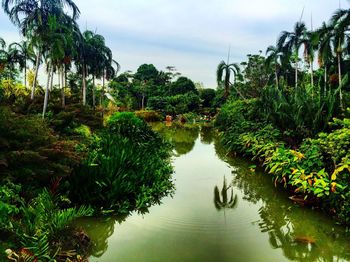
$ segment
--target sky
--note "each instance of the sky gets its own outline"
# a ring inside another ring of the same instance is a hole
[[[284,30],[291,31],[294,25],[301,17],[308,27],[317,28],[323,21],[327,21],[340,4],[342,8],[350,8],[349,2],[345,0],[183,0],[74,0],[81,12],[79,23],[82,31],[86,29],[92,30],[105,37],[107,46],[112,49],[114,58],[121,64],[121,72],[129,70],[135,72],[140,64],[152,63],[160,70],[165,70],[166,66],[174,66],[182,75],[190,78],[195,82],[202,82],[206,88],[216,88],[216,68],[221,60],[227,60],[229,46],[231,51],[230,62],[241,62],[246,60],[246,54],[258,54],[260,49],[264,53],[268,46],[275,43],[280,33]],[[0,36],[9,42],[20,40],[19,32],[15,26],[11,24],[4,12],[0,10]]]

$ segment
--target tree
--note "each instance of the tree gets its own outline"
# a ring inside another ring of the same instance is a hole
[[[239,79],[243,79],[244,83],[238,83],[236,88],[240,90],[240,92],[244,94],[244,97],[257,97],[268,82],[271,72],[271,68],[266,67],[265,57],[261,55],[262,51],[258,54],[247,54],[248,60],[249,61],[241,63],[243,69],[242,72],[242,77],[239,73]]]
[[[206,88],[204,88],[202,89],[199,90],[200,99],[201,97],[203,107],[212,107],[214,99],[215,99],[216,93],[214,89]]]
[[[315,51],[317,48],[317,42],[315,41],[315,37],[316,33],[315,32],[307,31],[304,33],[304,37],[302,39],[302,43],[304,46],[304,59],[307,63],[310,69],[311,86],[313,89],[314,85],[314,72],[313,67]]]
[[[305,38],[306,31],[306,27],[304,23],[302,22],[297,22],[294,27],[294,31],[291,32],[285,31],[282,32],[277,42],[277,49],[285,55],[291,54],[291,58],[294,63],[295,67],[295,86],[297,89],[298,83],[298,71],[299,51],[300,47],[302,44]]]
[[[30,46],[29,46],[27,41],[22,41],[21,43],[17,43],[15,42],[9,45],[9,56],[13,56],[14,60],[19,66],[21,70],[24,70],[24,81],[23,81],[25,88],[27,85],[27,60],[31,61],[29,62],[34,62],[33,58],[34,54]]]
[[[42,42],[45,52],[43,54],[45,58],[47,66],[47,74],[48,74],[44,100],[43,111],[42,116],[44,119],[47,108],[49,89],[50,84],[52,83],[53,75],[55,67],[58,67],[65,56],[65,48],[69,42],[69,27],[66,27],[63,19],[68,17],[57,17],[55,14],[49,17],[47,30],[41,34]]]
[[[327,25],[324,21],[322,25],[319,29],[318,28],[315,32],[314,36],[314,40],[318,45],[318,63],[321,68],[323,67],[324,71],[324,90],[326,93],[327,83],[327,73],[331,63],[333,59],[332,46],[332,27]]]
[[[278,71],[281,65],[281,58],[283,54],[280,51],[276,46],[271,45],[267,48],[266,52],[267,58],[266,56],[265,65],[269,68],[273,67],[274,69],[275,78],[276,86],[277,90],[279,87],[279,80]]]
[[[137,70],[134,76],[134,79],[141,81],[147,81],[147,82],[156,80],[159,74],[159,72],[153,64],[142,64]]]
[[[192,92],[198,95],[198,90],[197,90],[193,81],[186,77],[179,77],[175,82],[171,84],[170,91],[170,95],[186,94],[187,93]]]
[[[347,33],[349,29],[350,23],[350,9],[348,10],[339,9],[335,12],[330,21],[333,28],[332,32],[333,40],[333,50],[336,55],[338,64],[338,72],[339,88],[340,102],[342,106],[342,88],[341,90],[342,82],[342,68],[341,70],[342,58],[343,52],[348,49],[350,49],[349,44],[350,39]]]
[[[221,61],[218,66],[216,75],[217,77],[217,82],[220,87],[223,83],[224,85],[224,97],[226,100],[229,95],[229,90],[231,85],[231,81],[230,80],[232,74],[233,76],[233,82],[235,82],[235,77],[240,73],[240,69],[238,64],[234,63],[230,64],[223,61]],[[244,98],[237,89],[236,90],[241,97]]]
[[[80,13],[79,9],[72,0],[54,0],[56,1],[48,0],[2,0],[2,6],[6,14],[8,14],[13,23],[20,28],[23,36],[26,36],[34,42],[37,49],[35,71],[35,75],[32,88],[31,99],[34,99],[34,92],[40,63],[40,59],[43,51],[41,37],[49,25],[49,20],[52,15],[61,16],[64,12],[64,8],[70,10],[72,19],[74,20],[78,18]]]
[[[2,73],[2,72],[5,68],[7,62],[8,54],[5,48],[6,48],[6,43],[4,39],[0,37],[0,73]]]
[[[103,86],[103,95],[104,97],[105,78],[110,79],[114,77],[119,70],[120,66],[112,57],[112,51],[106,46],[104,37],[89,30],[86,30],[82,35],[80,46],[80,51],[77,58],[78,62],[79,71],[82,72],[83,82],[83,104],[86,105],[86,78],[90,73],[93,78],[93,106],[95,106],[95,78],[102,78]],[[114,69],[113,65],[115,65],[117,69]]]

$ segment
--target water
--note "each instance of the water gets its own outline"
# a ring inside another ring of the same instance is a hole
[[[294,205],[283,191],[274,187],[270,177],[262,172],[253,170],[249,161],[226,156],[225,152],[216,141],[215,134],[211,128],[190,126],[186,128],[180,128],[176,126],[168,127],[162,124],[158,124],[153,127],[175,144],[175,155],[173,162],[175,169],[174,175],[176,190],[175,195],[164,198],[160,205],[151,207],[146,214],[133,213],[126,217],[92,218],[83,219],[78,222],[88,233],[94,242],[91,261],[121,261],[125,262],[140,261],[152,262],[163,261],[271,261],[348,261],[350,257],[350,238],[343,227],[335,226],[333,221],[316,210],[312,210]]]

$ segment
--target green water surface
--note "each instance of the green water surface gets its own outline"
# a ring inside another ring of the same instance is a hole
[[[83,219],[78,222],[88,233],[94,243],[90,261],[121,261],[125,262],[140,261],[153,262],[162,261],[166,262],[197,261],[348,261],[350,257],[350,236],[344,227],[336,226],[332,220],[318,211],[300,207],[292,203],[282,189],[275,188],[268,174],[250,169],[252,162],[238,158],[228,157],[217,141],[214,131],[208,127],[190,126],[182,127],[175,125],[167,127],[163,124],[157,124],[152,127],[162,134],[175,145],[173,163],[175,170],[174,179],[176,187],[175,195],[163,198],[161,204],[150,208],[148,213],[143,214],[133,213],[126,217],[90,218]]]

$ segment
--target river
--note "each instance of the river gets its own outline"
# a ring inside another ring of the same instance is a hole
[[[147,213],[141,214],[134,212],[127,216],[121,217],[88,218],[79,220],[78,224],[86,230],[94,243],[90,261],[109,262],[118,261],[129,262],[141,262],[215,261],[348,261],[350,257],[350,235],[344,227],[338,226],[329,218],[318,211],[293,204],[283,190],[275,188],[269,175],[253,167],[251,162],[240,158],[228,157],[217,141],[215,133],[210,127],[189,126],[183,127],[157,124],[152,127],[162,134],[175,145],[173,161],[175,172],[173,176],[176,188],[174,195],[163,198],[160,204],[149,208]]]

